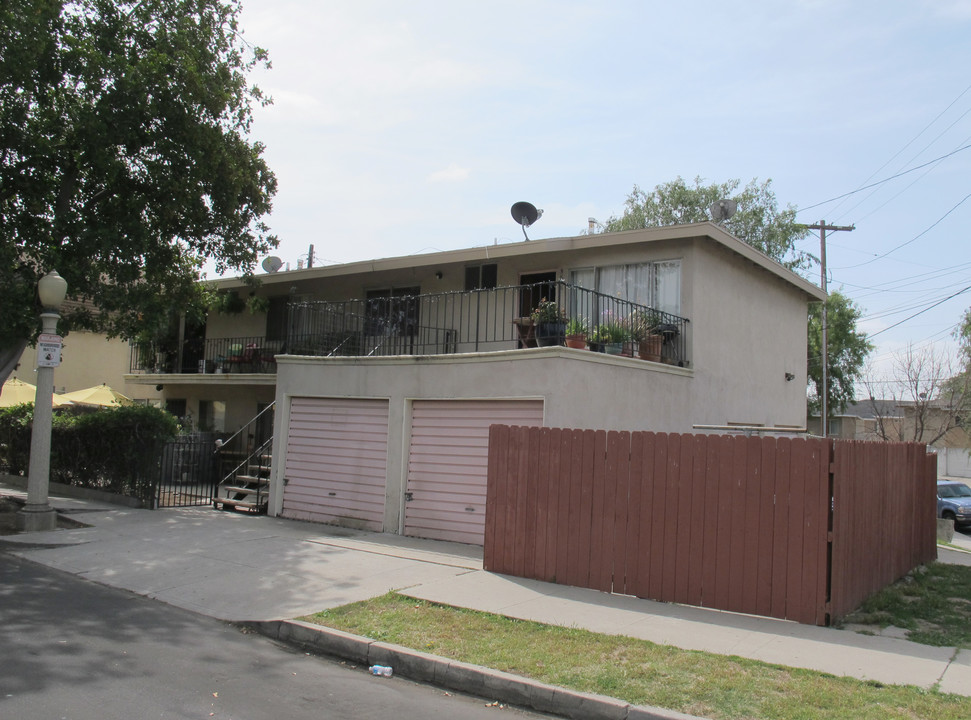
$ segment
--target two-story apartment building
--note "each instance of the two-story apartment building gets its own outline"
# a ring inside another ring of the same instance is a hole
[[[492,423],[683,432],[702,426],[752,425],[801,429],[805,421],[807,305],[825,297],[820,289],[710,223],[539,240],[266,274],[253,292],[236,280],[219,281],[221,289],[265,297],[265,314],[211,315],[205,327],[184,329],[177,347],[136,357],[129,381],[161,386],[164,397],[216,430],[232,431],[275,400],[274,436],[269,511],[274,514],[427,537],[481,542],[488,426]],[[565,347],[558,337],[547,347],[530,314],[544,300],[555,302],[560,316],[584,320],[593,341],[643,328],[646,316],[662,337],[660,355],[641,360],[634,345],[618,348],[620,354]]]

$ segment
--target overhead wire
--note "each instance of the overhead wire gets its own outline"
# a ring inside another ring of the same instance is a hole
[[[961,200],[922,232],[909,240],[902,243],[882,254],[861,263],[855,265],[830,268],[833,270],[842,270],[853,269],[864,266],[886,257],[900,249],[914,242],[931,230],[935,227],[971,197],[971,192]]]
[[[896,178],[947,157],[959,151],[963,148],[907,171],[870,185],[866,185],[872,178],[888,166],[908,148],[915,142],[962,98],[966,94],[971,90],[971,84],[961,92],[920,131],[880,167],[864,180],[862,186],[853,191],[819,203],[800,209],[800,211],[811,209],[830,202],[848,197],[871,187],[875,187]],[[911,162],[939,138],[942,133],[908,162]],[[834,212],[839,208],[838,204],[833,210]],[[953,123],[943,132],[952,127]],[[961,117],[967,114],[966,112]]]
[[[847,192],[824,201],[804,207],[798,208],[797,213],[798,213],[824,205],[831,202],[851,196],[863,191],[886,183],[898,178],[916,171],[954,155],[967,149],[971,148],[971,143],[962,146],[948,153],[909,169],[905,170],[894,175],[864,186],[852,191]]]
[[[966,111],[945,128],[929,143],[909,160],[904,166],[914,161],[935,143],[949,130],[954,127],[957,123],[971,112],[971,106]],[[925,172],[917,178],[909,185],[898,193],[895,197],[919,181],[936,168],[944,158],[931,161],[930,166]],[[839,218],[845,217],[850,212],[858,207],[864,202],[875,194],[877,191],[875,188],[872,192],[845,211]],[[963,147],[971,138],[966,138],[958,145]],[[863,217],[868,217],[874,211]],[[928,165],[925,163],[925,167]]]
[[[949,275],[961,273],[971,267],[971,262],[944,269],[936,269],[929,272],[867,286],[855,284],[844,280],[840,285],[860,291],[867,291],[873,294],[888,293],[905,293],[922,292],[918,289],[908,290],[903,288],[943,278]],[[855,296],[859,299],[869,296],[865,294],[859,294]]]
[[[857,222],[862,222],[884,208],[919,182],[935,169],[940,164],[939,162],[927,168],[927,170],[898,191],[882,203],[861,217],[857,219]],[[862,200],[845,213],[841,218],[864,202],[868,198],[872,196],[872,194]],[[970,136],[961,142],[966,144],[971,138]]]
[[[967,286],[959,291],[950,295],[939,301],[930,305],[916,313],[905,318],[879,331],[868,335],[868,338],[872,338],[877,336],[912,319],[919,316],[928,311],[959,295],[971,290],[971,286]]]

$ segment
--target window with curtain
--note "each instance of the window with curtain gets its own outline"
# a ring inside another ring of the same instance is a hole
[[[680,316],[681,278],[681,260],[668,260],[664,261],[579,269],[571,271],[571,282],[575,285]],[[582,314],[590,315],[593,313],[583,313],[584,308],[577,308]]]

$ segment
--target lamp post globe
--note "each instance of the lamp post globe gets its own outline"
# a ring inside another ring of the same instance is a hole
[[[48,503],[53,391],[53,369],[60,361],[60,338],[56,338],[58,311],[66,296],[67,283],[56,271],[52,271],[38,281],[38,295],[43,311],[40,316],[44,338],[50,343],[52,337],[58,342],[52,343],[54,352],[42,353],[43,343],[38,342],[37,365],[37,381],[32,424],[30,456],[28,470],[28,495],[26,504],[20,514],[23,531],[40,531],[56,529],[57,520],[55,511]]]
[[[53,270],[38,280],[38,294],[42,307],[46,310],[50,309],[57,313],[65,298],[67,291],[67,281],[59,275],[56,270]]]

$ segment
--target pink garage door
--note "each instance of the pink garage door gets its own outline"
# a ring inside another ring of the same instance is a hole
[[[487,476],[489,426],[496,423],[515,425],[540,426],[543,420],[543,402],[539,400],[482,401],[417,401],[413,402],[411,443],[409,453],[407,488],[405,507],[405,535],[482,545],[483,541]]]
[[[388,425],[388,402],[384,400],[355,399],[294,398],[292,402],[286,453],[282,515],[294,519],[329,523],[376,531],[383,530],[387,463]]]

